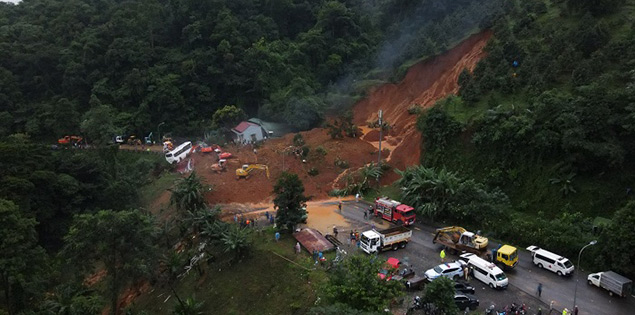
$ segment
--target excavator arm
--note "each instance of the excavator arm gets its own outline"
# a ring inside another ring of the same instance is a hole
[[[270,176],[268,166],[261,164],[252,164],[245,166],[244,167],[236,170],[236,176],[239,178],[243,177],[247,177],[254,169],[260,169],[265,170],[267,178],[271,177]]]

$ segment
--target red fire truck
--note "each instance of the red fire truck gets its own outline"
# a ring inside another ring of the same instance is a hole
[[[375,201],[374,208],[374,214],[376,217],[380,216],[384,219],[400,225],[408,226],[414,224],[416,216],[413,207],[403,204],[397,201],[386,198],[381,198],[377,197]]]

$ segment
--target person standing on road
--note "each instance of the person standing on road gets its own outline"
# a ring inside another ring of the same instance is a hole
[[[466,281],[469,281],[469,274],[467,266],[465,266],[463,267],[464,277]]]
[[[569,314],[569,310],[565,307],[562,312],[562,315],[568,315]]]
[[[537,293],[539,297],[541,297],[542,289],[542,283],[539,283],[537,289]]]
[[[360,194],[358,192],[355,196],[355,197],[356,202],[360,202],[359,201]]]
[[[275,233],[275,238],[276,242],[278,242],[280,238],[280,233],[278,232]]]
[[[551,314],[554,309],[554,303],[553,299],[550,303],[549,314]]]
[[[441,262],[443,263],[445,258],[446,254],[444,249],[442,249],[440,253]]]
[[[367,220],[368,218],[368,214],[365,210],[364,212],[364,219]]]
[[[574,315],[578,315],[578,307],[579,306],[575,305],[573,312]]]
[[[334,225],[333,230],[334,237],[337,239],[338,233],[337,227]]]
[[[342,201],[339,201],[338,205],[338,209],[341,214],[342,211]]]

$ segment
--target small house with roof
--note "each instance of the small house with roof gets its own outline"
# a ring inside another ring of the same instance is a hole
[[[258,124],[251,122],[247,121],[243,121],[233,128],[231,130],[233,134],[234,141],[238,143],[252,143],[264,140],[267,134],[263,127]]]
[[[252,118],[246,121],[243,121],[235,127],[231,129],[235,143],[251,143],[261,141],[268,138],[274,138],[283,136],[286,134],[294,132],[294,130],[291,126],[281,123],[268,122],[257,118]]]

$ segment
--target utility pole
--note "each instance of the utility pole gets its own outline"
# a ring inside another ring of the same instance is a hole
[[[381,110],[380,109],[378,114],[379,118],[379,121],[378,119],[379,127],[379,143],[378,150],[379,148],[378,159],[378,166],[380,166],[381,160],[381,145],[383,134],[383,130],[382,121],[383,111]]]

